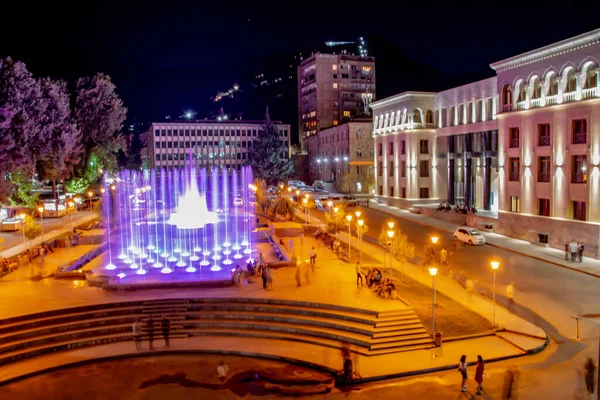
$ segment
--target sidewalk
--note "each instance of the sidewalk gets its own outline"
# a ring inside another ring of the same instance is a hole
[[[565,252],[557,249],[537,246],[525,241],[501,235],[495,233],[481,232],[486,239],[486,244],[528,257],[600,278],[600,261],[584,256],[582,263],[565,261]],[[453,233],[459,225],[444,221],[439,220],[419,214],[412,213],[409,211],[375,201],[369,201],[370,208],[387,214],[423,225],[435,228],[449,233]]]
[[[26,239],[24,243],[20,239],[18,244],[11,246],[6,244],[4,250],[0,252],[0,256],[4,258],[10,258],[24,252],[31,247],[39,246],[43,240],[41,235],[30,241]],[[72,232],[73,227],[75,220],[71,221],[67,218],[63,218],[62,222],[64,222],[60,228],[53,229],[48,231],[44,231],[44,240],[47,242],[68,233]],[[79,225],[83,224],[98,218],[98,212],[90,212],[82,211],[79,212],[77,221]],[[19,235],[22,235],[19,230]]]

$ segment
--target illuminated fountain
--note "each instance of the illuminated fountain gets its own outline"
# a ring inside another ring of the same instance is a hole
[[[113,230],[107,229],[108,248],[104,267],[93,272],[97,276],[114,277],[118,282],[136,284],[181,281],[203,281],[230,280],[232,268],[237,264],[243,267],[253,256],[252,239],[255,217],[250,200],[249,184],[253,181],[251,167],[242,167],[240,171],[218,171],[217,167],[211,170],[187,168],[152,171],[124,171],[112,179],[106,177],[103,204],[105,215],[109,215]]]

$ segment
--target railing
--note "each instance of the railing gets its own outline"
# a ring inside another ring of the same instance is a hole
[[[515,171],[516,172],[511,172],[509,175],[509,181],[519,181],[520,179],[519,173]]]
[[[512,104],[506,104],[502,106],[503,112],[511,112],[512,110]]]
[[[574,133],[573,136],[573,144],[586,144],[587,142],[587,134],[585,133]]]
[[[428,147],[420,147],[420,154],[429,154]]]
[[[574,92],[570,92],[568,93],[564,93],[563,96],[563,102],[572,102],[576,100],[576,93]]]
[[[548,172],[539,172],[538,175],[538,182],[550,182],[550,173]]]
[[[426,123],[426,128],[431,129],[435,128],[435,124],[433,123]]]
[[[538,145],[539,146],[550,146],[550,136],[548,135],[546,136],[539,136]]]
[[[413,122],[413,126],[412,128],[414,129],[423,128],[423,123],[419,122]]]
[[[574,316],[569,316],[574,319],[575,319],[576,325],[576,339],[579,340],[580,340],[580,336],[579,323],[580,320],[593,323],[593,324],[600,325],[600,321],[598,320],[593,319],[589,318]]]
[[[517,138],[511,138],[509,144],[509,148],[519,148],[519,139]]]
[[[591,98],[600,97],[600,87],[596,87],[592,88],[584,89],[582,91],[582,99],[587,99]]]
[[[558,104],[557,95],[546,96],[546,105],[554,105]]]
[[[537,98],[533,99],[530,99],[530,108],[537,108],[541,107],[541,98]]]
[[[517,105],[517,110],[523,110],[527,109],[527,102],[526,100],[524,101],[517,102],[516,107]]]

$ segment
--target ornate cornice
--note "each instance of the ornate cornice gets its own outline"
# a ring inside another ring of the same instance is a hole
[[[422,100],[426,100],[433,99],[437,93],[433,92],[426,92],[411,91],[407,92],[404,92],[384,99],[373,102],[370,106],[373,110],[393,104],[397,103],[399,101],[407,99]]]

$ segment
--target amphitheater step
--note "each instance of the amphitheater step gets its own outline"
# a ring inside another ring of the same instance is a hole
[[[434,347],[433,342],[428,344],[412,345],[398,348],[394,348],[375,350],[371,350],[368,354],[372,356],[384,355],[389,354],[393,354],[401,352],[420,350],[430,349]]]
[[[385,322],[379,322],[374,326],[377,328],[387,328],[409,324],[416,323],[420,323],[420,319],[415,316],[413,317],[409,317],[401,319],[396,319],[391,321]]]
[[[392,343],[396,343],[420,339],[426,339],[430,341],[430,335],[425,331],[420,332],[408,335],[389,337],[385,338],[373,339],[371,340],[372,346],[379,344]]]
[[[370,346],[370,350],[380,350],[385,349],[400,348],[408,346],[417,345],[421,345],[430,344],[432,343],[431,338],[427,337],[425,338],[416,339],[410,340],[405,340],[393,342],[374,344]]]
[[[424,328],[420,325],[415,325],[415,327],[410,328],[406,329],[396,330],[385,332],[381,332],[377,331],[377,332],[373,334],[372,338],[377,339],[393,337],[397,337],[401,336],[414,334],[422,332],[426,332]]]
[[[414,321],[412,322],[408,322],[404,324],[400,325],[391,326],[391,327],[376,328],[374,332],[376,332],[373,334],[386,333],[407,329],[413,329],[418,328],[423,326],[420,321]]]

